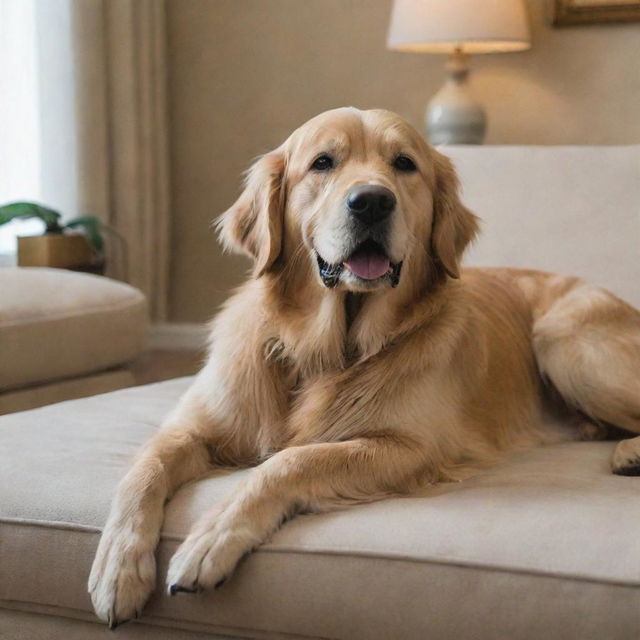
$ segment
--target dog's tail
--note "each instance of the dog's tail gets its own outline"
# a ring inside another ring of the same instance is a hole
[[[533,324],[534,348],[539,368],[544,378],[550,380],[567,404],[581,411],[596,423],[606,423],[640,434],[640,312],[605,290],[576,280],[575,284],[555,300]]]

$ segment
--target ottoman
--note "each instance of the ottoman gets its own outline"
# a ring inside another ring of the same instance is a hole
[[[0,273],[0,414],[31,408],[58,401],[99,393],[132,385],[135,381],[125,365],[141,353],[144,346],[148,324],[145,297],[140,291],[126,284],[102,277],[57,269],[39,268],[3,268]]]
[[[191,380],[186,378],[132,388],[0,417],[0,637],[7,640],[29,638],[85,640],[95,638],[151,639],[226,638],[339,638],[351,640],[549,639],[578,640],[624,640],[637,637],[640,629],[640,478],[613,476],[608,469],[612,442],[567,443],[518,453],[468,481],[432,487],[420,495],[359,506],[332,513],[299,517],[286,524],[269,542],[242,562],[233,576],[219,591],[168,598],[163,585],[169,558],[198,516],[227,495],[248,471],[219,471],[181,488],[168,504],[158,556],[158,588],[140,619],[110,632],[94,618],[86,586],[91,563],[115,488],[139,446],[153,434]]]

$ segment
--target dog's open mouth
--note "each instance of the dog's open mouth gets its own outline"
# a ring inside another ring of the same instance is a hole
[[[361,280],[371,282],[388,277],[393,288],[398,285],[402,263],[392,263],[381,245],[370,239],[359,244],[354,251],[344,262],[336,264],[329,264],[317,253],[317,259],[321,278],[326,287],[335,287],[338,283],[341,274],[345,269]]]

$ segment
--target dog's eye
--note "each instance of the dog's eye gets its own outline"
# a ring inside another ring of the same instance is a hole
[[[402,172],[413,172],[417,169],[415,164],[412,159],[405,155],[398,155],[393,162],[393,167]]]
[[[333,158],[327,154],[323,154],[316,158],[312,164],[310,168],[316,171],[327,171],[333,168],[334,164]]]

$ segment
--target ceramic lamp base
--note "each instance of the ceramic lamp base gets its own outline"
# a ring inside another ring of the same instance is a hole
[[[430,143],[435,145],[446,144],[482,144],[486,131],[486,116],[484,108],[474,99],[469,90],[468,76],[469,72],[466,57],[460,50],[455,50],[447,64],[449,76],[445,84],[432,99],[428,104],[425,119],[427,137]]]

